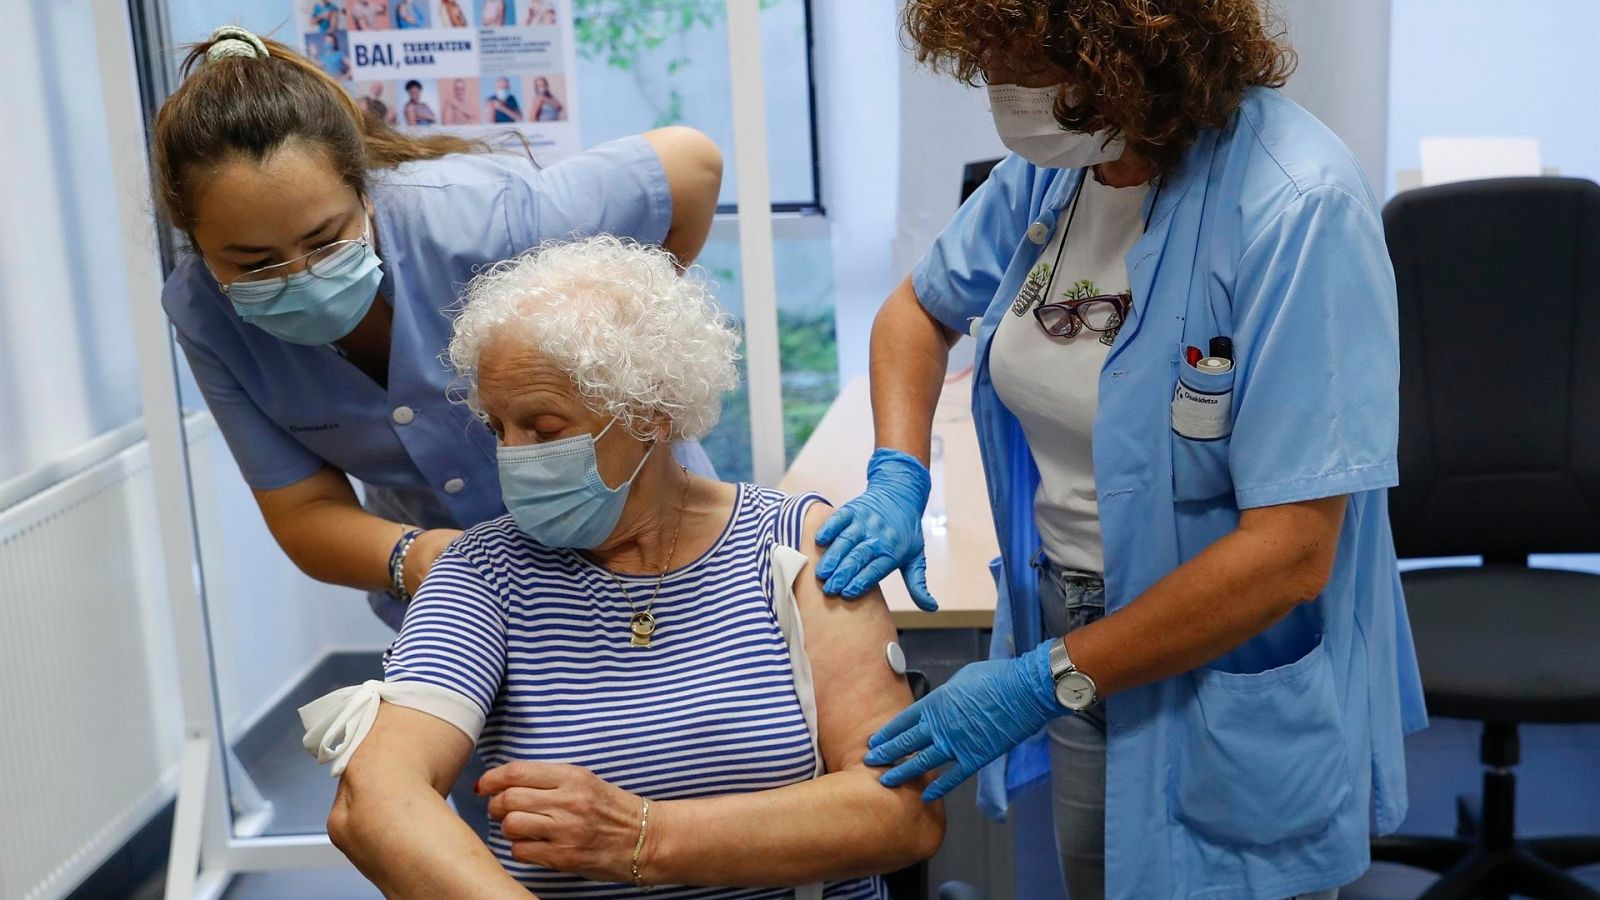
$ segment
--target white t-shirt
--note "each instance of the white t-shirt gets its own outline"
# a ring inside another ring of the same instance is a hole
[[[1061,213],[1052,236],[995,335],[990,354],[990,373],[999,398],[1020,421],[1042,480],[1035,497],[1035,519],[1046,555],[1059,567],[1103,574],[1104,564],[1092,451],[1092,432],[1097,407],[1099,377],[1114,338],[1114,330],[1101,334],[1082,327],[1072,339],[1047,335],[1032,311],[1037,306],[1104,294],[1118,294],[1130,291],[1125,257],[1143,233],[1142,207],[1149,185],[1114,189],[1086,176],[1080,196]]]

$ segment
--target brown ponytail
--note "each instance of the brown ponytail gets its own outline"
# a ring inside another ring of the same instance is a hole
[[[156,206],[172,225],[188,234],[193,229],[192,195],[202,173],[231,156],[259,162],[291,141],[305,141],[321,149],[346,183],[365,193],[367,172],[415,160],[436,159],[452,153],[488,152],[487,143],[444,133],[419,137],[400,133],[373,115],[364,113],[344,87],[310,60],[277,41],[262,38],[268,57],[237,56],[207,61],[214,39],[192,46],[182,65],[183,82],[165,102],[155,118],[152,150]]]

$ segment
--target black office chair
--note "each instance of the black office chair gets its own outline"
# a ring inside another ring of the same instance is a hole
[[[987,179],[995,166],[1002,162],[1004,158],[996,158],[968,163],[964,165],[960,198],[960,202],[964,203]]]
[[[1600,553],[1600,186],[1580,179],[1532,178],[1459,183],[1405,192],[1390,202],[1383,216],[1399,289],[1401,358],[1400,485],[1388,495],[1396,544],[1402,558],[1481,555],[1485,566],[1408,572],[1404,584],[1430,714],[1482,722],[1482,809],[1458,800],[1458,837],[1389,837],[1373,841],[1373,857],[1442,873],[1425,900],[1478,897],[1600,898],[1565,870],[1600,862],[1600,837],[1517,838],[1514,811],[1520,723],[1600,723],[1600,575],[1528,568],[1529,553]]]

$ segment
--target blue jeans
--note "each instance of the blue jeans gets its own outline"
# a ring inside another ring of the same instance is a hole
[[[1105,852],[1106,725],[1103,706],[1099,704],[1081,713],[1059,718],[1048,725],[1051,759],[1053,817],[1061,869],[1070,900],[1104,900]],[[1041,555],[1035,564],[1039,572],[1039,590],[1045,635],[1056,638],[1103,618],[1105,611],[1104,583],[1099,575],[1060,569]],[[1338,889],[1301,895],[1293,900],[1336,900]]]

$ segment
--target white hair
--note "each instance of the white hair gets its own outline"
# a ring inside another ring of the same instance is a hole
[[[662,249],[607,235],[566,242],[547,242],[523,254],[485,269],[468,284],[448,351],[450,361],[467,386],[466,403],[481,418],[476,371],[485,345],[508,325],[516,327],[516,336],[567,372],[590,409],[615,417],[638,439],[659,437],[656,420],[663,416],[671,423],[667,440],[698,439],[711,431],[720,416],[722,396],[737,384],[738,335],[712,298],[710,288],[698,269],[680,273],[672,256]]]

